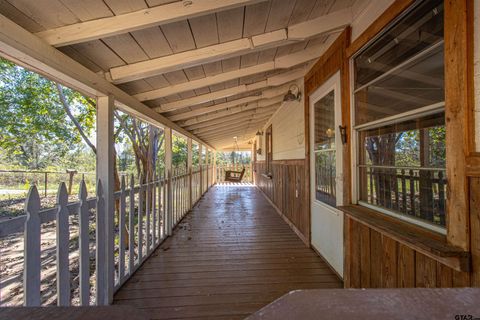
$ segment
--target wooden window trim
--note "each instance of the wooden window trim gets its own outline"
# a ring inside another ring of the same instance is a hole
[[[473,152],[474,144],[473,139],[474,135],[473,110],[474,106],[473,79],[473,1],[467,0],[444,0],[444,18],[445,28],[445,102],[446,128],[447,134],[446,143],[449,147],[447,154],[447,173],[449,186],[447,190],[447,242],[464,250],[470,250],[469,199],[468,175],[474,175],[479,174],[480,154]],[[374,38],[391,22],[416,1],[412,0],[397,0],[381,15],[353,42],[346,48],[346,58],[349,58]]]

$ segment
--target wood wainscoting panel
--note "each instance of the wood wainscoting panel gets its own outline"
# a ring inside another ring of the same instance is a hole
[[[303,201],[306,197],[305,180],[305,162],[303,158],[298,160],[276,160],[272,161],[272,177],[266,176],[266,166],[265,162],[257,161],[254,166],[254,172],[256,184],[264,194],[272,203],[283,217],[304,242],[309,247],[309,213],[308,208]]]

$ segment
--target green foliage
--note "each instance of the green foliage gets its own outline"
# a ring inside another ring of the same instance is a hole
[[[4,152],[4,157],[9,161],[30,169],[44,169],[61,158],[82,152],[82,139],[72,122],[68,118],[62,105],[54,83],[36,73],[24,69],[4,59],[0,59],[0,147]],[[68,88],[64,88],[65,95],[68,102],[72,107],[72,111],[78,120],[87,135],[91,134],[95,124],[95,104],[91,100]]]
[[[249,164],[251,161],[251,152],[249,151],[232,151],[230,152],[217,152],[217,156],[216,161],[217,165],[222,166],[234,164]]]

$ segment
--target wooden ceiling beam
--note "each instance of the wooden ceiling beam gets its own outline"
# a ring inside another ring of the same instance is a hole
[[[109,78],[115,83],[123,83],[149,77],[203,64],[217,61],[236,56],[274,47],[282,46],[314,36],[336,33],[340,31],[344,26],[351,23],[351,18],[348,22],[339,20],[334,27],[309,29],[304,27],[295,29],[295,38],[292,39],[286,29],[282,29],[267,33],[254,36],[250,38],[244,38],[201,48],[173,54],[166,56],[116,67],[111,68]]]
[[[53,47],[49,45],[35,35],[24,29],[17,24],[0,14],[0,56],[4,57],[28,69],[33,70],[43,75],[48,78],[63,84],[81,92],[86,95],[92,97],[111,95],[115,98],[116,106],[128,113],[156,126],[166,126],[188,137],[205,143],[200,139],[165,117],[161,115],[98,75]]]
[[[204,139],[208,141],[211,140],[218,138],[231,137],[232,139],[236,136],[243,135],[247,132],[256,132],[257,128],[257,127],[254,128],[250,126],[250,124],[245,125],[245,126],[231,130],[225,130],[210,134],[206,135],[202,135],[202,139]]]
[[[170,23],[212,13],[262,2],[267,0],[194,0],[176,2],[141,10],[111,17],[102,18],[60,27],[40,32],[35,34],[51,45],[58,47],[94,40],[138,30]]]
[[[252,103],[245,106],[240,106],[226,110],[219,111],[219,112],[202,115],[191,119],[184,120],[179,122],[179,125],[186,126],[201,123],[212,120],[239,113],[244,111],[253,110],[257,113],[264,112],[268,112],[268,111],[277,109],[282,103],[278,103],[271,106],[259,108],[256,103]]]
[[[226,128],[232,129],[246,122],[252,123],[255,122],[263,122],[269,119],[270,115],[264,115],[261,117],[256,117],[256,118],[252,116],[246,118],[240,119],[233,121],[227,122],[213,126],[211,126],[204,128],[196,129],[191,132],[194,134],[205,134],[211,132],[213,132]]]
[[[191,131],[193,130],[210,127],[213,127],[220,124],[234,123],[243,119],[251,117],[254,118],[272,114],[275,110],[268,110],[268,112],[256,112],[267,108],[261,108],[259,109],[254,109],[218,118],[210,121],[202,122],[192,125],[184,127],[184,129]]]
[[[168,118],[172,121],[176,121],[183,120],[195,117],[204,114],[226,109],[240,105],[247,105],[248,103],[255,102],[257,107],[263,107],[272,105],[283,101],[283,96],[286,92],[286,90],[282,90],[284,91],[269,92],[265,94],[247,97],[211,106],[198,108],[194,110],[174,115]],[[274,95],[278,92],[281,94]]]
[[[158,112],[162,113],[184,108],[223,98],[225,98],[239,94],[267,88],[273,86],[278,86],[298,79],[303,77],[306,71],[302,68],[269,77],[265,80],[260,81],[250,84],[245,84],[197,96],[181,100],[163,104],[155,109]]]

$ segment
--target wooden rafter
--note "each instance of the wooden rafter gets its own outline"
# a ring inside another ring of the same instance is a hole
[[[153,59],[116,67],[110,69],[110,78],[115,83],[123,83],[157,75],[177,70],[217,61],[231,57],[266,49],[290,44],[293,42],[314,36],[336,33],[346,25],[351,24],[351,19],[347,21],[338,20],[334,28],[330,25],[325,29],[317,27],[313,32],[307,28],[303,27],[299,27],[295,29],[295,38],[291,39],[288,31],[280,30],[266,34],[257,35],[250,38],[243,38],[202,48],[187,51]],[[297,26],[292,26],[287,29],[295,28]]]
[[[244,111],[253,110],[257,109],[257,113],[261,111],[269,111],[270,109],[274,109],[278,108],[281,104],[279,103],[263,108],[258,108],[258,105],[256,103],[252,103],[245,106],[240,106],[226,110],[219,111],[214,113],[206,114],[193,118],[185,120],[179,122],[180,125],[185,126],[196,124],[212,120],[217,119],[230,115],[236,114]]]
[[[303,68],[286,72],[273,76],[269,77],[265,80],[260,81],[250,84],[245,84],[197,96],[181,100],[163,104],[155,110],[159,112],[167,112],[204,103],[218,99],[225,98],[239,94],[267,88],[273,86],[278,86],[303,77],[305,72]]]
[[[79,43],[134,31],[154,26],[162,25],[203,15],[261,2],[267,0],[195,0],[191,1],[181,1],[111,17],[98,19],[56,28],[40,32],[35,34],[51,45],[56,47]]]
[[[235,100],[228,102],[220,104],[207,107],[202,107],[195,110],[183,113],[169,117],[170,120],[174,121],[183,120],[205,114],[221,110],[227,109],[233,107],[251,102],[255,102],[255,107],[264,107],[279,103],[283,100],[283,95],[273,96],[265,95],[261,94],[263,95],[252,96]]]
[[[261,116],[263,117],[253,117],[251,116],[248,118],[241,119],[227,122],[214,126],[192,130],[193,135],[194,134],[205,134],[211,132],[215,132],[222,129],[226,128],[233,129],[242,124],[246,122],[252,123],[255,122],[263,122],[267,120],[271,116],[268,114],[266,115]]]
[[[225,98],[239,94],[253,91],[269,87],[267,79],[263,81],[258,82],[248,85],[243,85],[222,90],[215,92],[197,96],[165,104],[155,109],[158,112],[162,113],[193,106],[204,103],[213,101],[217,99]],[[255,95],[250,97],[229,101],[218,106],[224,105],[220,109],[267,98],[271,98],[287,92],[289,85],[284,84],[303,77],[303,72],[300,73],[293,73],[288,77],[282,77],[282,81],[277,81],[284,85],[283,86],[266,89],[259,95]],[[211,107],[205,107],[206,110]]]
[[[205,128],[210,127],[216,127],[217,125],[230,124],[235,123],[243,119],[251,118],[255,118],[262,117],[266,115],[271,115],[276,109],[267,110],[266,113],[264,110],[267,108],[259,108],[261,109],[256,109],[244,111],[236,114],[229,115],[208,121],[202,122],[185,127],[185,129],[191,131],[197,129]]]

